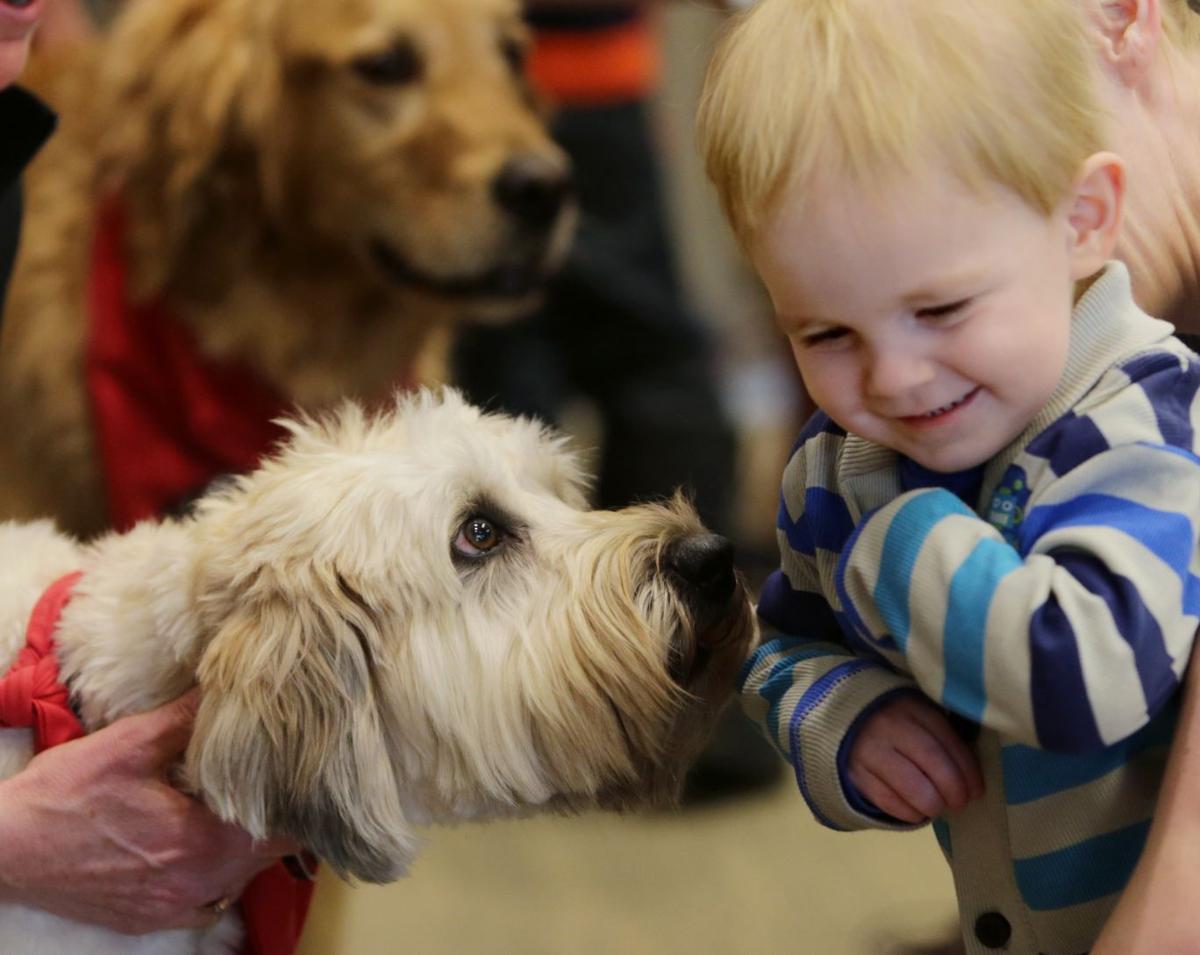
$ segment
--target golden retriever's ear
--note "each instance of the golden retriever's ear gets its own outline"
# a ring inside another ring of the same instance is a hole
[[[279,3],[274,0],[143,0],[126,5],[108,36],[90,112],[99,123],[97,164],[102,192],[120,191],[139,215],[137,224],[162,233],[138,237],[168,263],[197,224],[195,216],[229,208],[245,214],[248,201],[273,201],[271,196],[248,197],[248,189],[270,192],[279,188],[268,147],[276,140],[283,71],[278,37]]]
[[[379,637],[370,608],[338,574],[291,568],[278,574],[262,571],[256,585],[219,629],[205,651],[198,670],[203,696],[186,762],[186,780],[221,817],[239,823],[256,837],[287,835],[323,857],[339,874],[382,883],[402,875],[415,850],[415,839],[404,815],[377,696],[376,659]]]

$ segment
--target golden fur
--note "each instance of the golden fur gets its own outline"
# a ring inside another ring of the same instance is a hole
[[[126,250],[132,289],[139,300],[162,296],[211,357],[240,359],[300,408],[316,409],[345,396],[384,399],[415,359],[432,325],[465,312],[508,312],[526,305],[563,250],[570,228],[568,206],[547,222],[520,222],[496,200],[497,177],[515,160],[565,178],[565,158],[549,139],[519,70],[527,38],[516,0],[347,0],[323,5],[306,0],[129,0],[107,36],[51,65],[48,96],[61,114],[61,128],[28,173],[25,233],[0,341],[0,514],[25,518],[53,514],[74,533],[89,535],[105,527],[95,449],[82,382],[85,290],[96,205],[118,193],[128,220]]]
[[[204,695],[186,758],[186,784],[217,812],[259,836],[286,835],[314,850],[341,874],[379,882],[400,876],[415,852],[414,826],[544,809],[619,808],[672,799],[754,636],[753,614],[725,551],[713,562],[682,562],[682,550],[715,542],[683,500],[610,512],[583,510],[580,472],[560,441],[530,421],[481,414],[454,394],[421,392],[374,419],[350,403],[329,419],[294,422],[287,446],[261,469],[200,503],[196,516],[183,522],[147,523],[81,547],[44,522],[0,525],[0,550],[21,555],[0,579],[0,667],[15,657],[31,607],[42,589],[64,572],[85,571],[56,633],[63,669],[89,728],[161,703],[198,681]],[[175,955],[224,952],[230,934],[167,933],[144,943],[22,909],[0,907],[0,950],[7,955]],[[0,731],[0,778],[18,770],[31,756],[27,730]],[[484,519],[496,546],[481,550],[463,536]]]

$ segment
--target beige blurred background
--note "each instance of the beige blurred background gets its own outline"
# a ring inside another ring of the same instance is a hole
[[[434,831],[409,878],[388,887],[349,887],[324,874],[300,955],[738,955],[742,953],[792,953],[810,955],[879,955],[936,946],[947,938],[955,921],[951,880],[930,832],[834,834],[812,821],[789,775],[775,787],[749,796],[654,816],[533,819]],[[721,17],[709,9],[679,1],[664,7],[662,25],[668,68],[657,115],[680,264],[690,295],[719,336],[725,396],[739,431],[741,487],[738,540],[764,552],[772,551],[778,476],[803,411],[788,357],[771,328],[764,300],[733,247],[703,177],[693,143],[692,119],[705,59]],[[578,416],[578,427],[586,433],[586,410]]]
[[[785,782],[768,792],[727,803],[654,816],[543,818],[430,831],[426,849],[407,878],[387,887],[350,887],[323,875],[300,955],[725,955],[783,953],[814,955],[880,955],[943,941],[955,920],[950,879],[931,833],[835,833],[812,822],[792,784]]]

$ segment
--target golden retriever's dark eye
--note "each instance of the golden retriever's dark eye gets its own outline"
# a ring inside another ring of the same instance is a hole
[[[494,550],[503,542],[505,535],[502,529],[491,519],[480,515],[472,515],[463,522],[454,541],[454,550],[461,556],[471,558],[480,557]]]
[[[524,72],[527,55],[527,46],[519,40],[511,37],[501,40],[501,51],[504,58],[514,73],[520,75]]]
[[[410,39],[400,39],[389,49],[383,52],[359,57],[352,61],[353,68],[366,80],[377,85],[404,85],[414,82],[420,78],[423,72],[424,64],[420,54]]]

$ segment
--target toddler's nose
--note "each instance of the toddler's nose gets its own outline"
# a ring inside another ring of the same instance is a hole
[[[936,372],[934,362],[925,354],[901,351],[880,352],[872,356],[865,377],[865,391],[873,398],[894,398],[902,396],[932,381]]]

